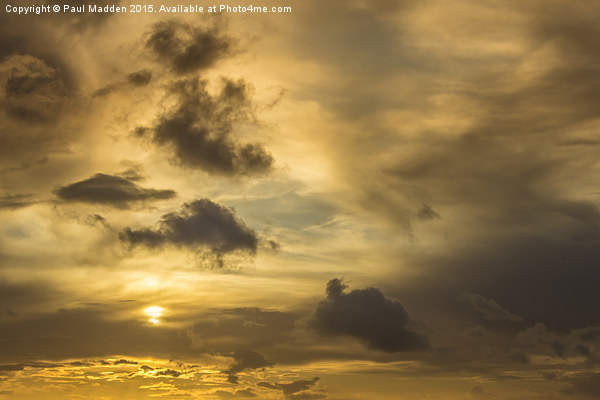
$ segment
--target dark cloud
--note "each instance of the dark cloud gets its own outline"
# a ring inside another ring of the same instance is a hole
[[[303,380],[295,381],[291,383],[283,383],[277,384],[283,391],[284,395],[288,396],[294,394],[298,392],[307,390],[316,384],[320,378],[316,377],[311,380]]]
[[[147,136],[151,131],[151,138],[158,146],[168,146],[174,154],[177,163],[187,167],[200,169],[210,173],[226,175],[252,175],[266,173],[272,168],[273,158],[262,145],[255,143],[238,144],[232,135],[236,123],[250,120],[252,113],[248,86],[243,80],[235,81],[224,79],[220,93],[213,96],[206,90],[207,82],[195,78],[177,82],[172,89],[178,100],[176,108],[159,119],[151,129],[139,127],[135,132],[141,136]]]
[[[168,376],[177,378],[178,377],[185,373],[183,372],[171,369],[166,369],[164,370],[156,371],[155,376]]]
[[[583,329],[579,329],[566,333],[552,331],[542,324],[538,323],[531,327],[519,332],[516,336],[517,345],[524,351],[528,353],[564,359],[572,357],[584,357],[589,365],[600,365],[600,354],[596,351],[598,340],[594,339],[589,340],[588,333],[599,329],[599,327],[592,327]]]
[[[158,229],[145,228],[137,230],[128,228],[119,235],[122,241],[129,243],[133,246],[142,245],[152,248],[160,247],[165,244],[171,244],[193,248],[206,247],[218,253],[227,253],[237,250],[256,251],[258,243],[257,234],[236,217],[233,210],[225,207],[206,199],[202,199],[185,204],[182,211],[178,213],[171,213],[163,215]]]
[[[128,206],[132,202],[169,199],[175,197],[176,193],[171,190],[160,190],[143,188],[139,186],[131,180],[123,177],[99,173],[87,179],[58,188],[54,191],[61,200],[72,202],[83,202],[99,204],[105,204],[123,208]]]
[[[228,370],[222,372],[228,374],[228,382],[235,384],[238,384],[238,378],[236,374],[248,369],[263,369],[268,367],[272,367],[274,363],[268,361],[259,353],[249,350],[238,350],[232,354],[228,354],[228,356],[232,357],[235,361]]]
[[[484,297],[474,293],[463,293],[459,296],[459,300],[471,306],[471,307],[485,318],[489,320],[503,320],[511,322],[521,321],[522,318],[512,313],[501,306],[495,301]]]
[[[152,71],[145,69],[138,71],[128,74],[126,81],[123,81],[109,84],[99,89],[93,93],[92,97],[104,97],[115,92],[126,90],[129,90],[133,87],[141,87],[145,86],[149,84],[152,78]]]
[[[287,399],[319,399],[327,397],[321,393],[316,393],[308,391],[320,380],[316,377],[311,380],[300,380],[288,383],[277,383],[273,384],[268,382],[261,382],[257,383],[257,386],[274,390],[281,390]]]
[[[394,161],[395,167],[369,177],[360,186],[369,192],[364,203],[388,221],[393,220],[401,230],[407,230],[406,215],[411,216],[424,192],[444,218],[444,229],[427,231],[447,240],[434,258],[424,252],[409,261],[419,278],[393,282],[407,305],[425,299],[437,312],[463,292],[474,293],[492,300],[528,325],[543,322],[549,329],[562,331],[598,325],[598,316],[588,306],[599,301],[600,274],[596,266],[600,260],[600,217],[595,186],[597,172],[597,110],[600,103],[600,78],[596,66],[600,60],[594,39],[600,30],[590,16],[598,13],[598,5],[584,2],[568,3],[553,0],[548,7],[539,7],[541,2],[517,8],[517,14],[531,19],[523,28],[523,50],[514,57],[501,56],[497,59],[479,53],[468,56],[447,54],[439,47],[435,56],[449,56],[440,65],[459,89],[445,88],[437,93],[451,101],[463,102],[468,127],[456,127],[452,133],[422,131],[424,139],[414,146],[408,145],[402,157]],[[499,308],[471,298],[481,308]],[[452,105],[436,109],[444,113],[453,110]],[[468,105],[477,104],[477,112],[472,114]],[[450,214],[457,218],[453,223],[445,220]],[[510,28],[517,28],[519,23],[512,21]],[[477,22],[482,24],[490,20],[482,18]]]
[[[116,365],[125,364],[130,365],[135,365],[139,364],[135,361],[128,360],[124,359],[120,359],[115,361],[114,360],[113,365]]]
[[[493,399],[497,396],[486,391],[483,387],[479,385],[476,385],[471,388],[470,393],[470,398],[473,399],[481,400],[488,399]]]
[[[4,208],[11,209],[15,209],[25,207],[37,203],[34,196],[30,194],[15,194],[13,195],[8,195],[0,196],[0,209]]]
[[[206,29],[175,21],[163,21],[153,25],[146,45],[155,55],[160,62],[169,64],[174,73],[181,74],[186,74],[212,67],[217,61],[231,55],[233,42],[231,38],[221,33],[217,27]]]
[[[60,113],[62,105],[68,93],[67,88],[63,80],[63,72],[58,68],[51,65],[44,59],[30,55],[19,55],[15,54],[2,60],[0,64],[0,83],[2,87],[0,91],[0,105],[7,116],[11,119],[29,124],[38,124],[54,122]]]
[[[510,313],[523,319],[522,323],[530,326],[539,322],[553,330],[567,332],[573,329],[590,327],[599,325],[599,317],[587,307],[600,301],[600,292],[596,289],[600,283],[600,273],[596,267],[600,261],[600,251],[596,239],[564,238],[582,229],[580,222],[572,224],[566,223],[558,232],[554,226],[529,234],[513,234],[511,238],[487,237],[476,245],[465,246],[460,253],[450,255],[446,254],[432,257],[423,257],[418,260],[421,270],[419,274],[402,282],[398,292],[410,299],[427,299],[431,308],[446,310],[459,293],[475,293],[487,299],[491,299]],[[485,306],[480,299],[470,298],[480,306],[480,312],[487,307],[489,313],[494,306],[489,304]],[[581,225],[594,224],[592,215],[587,220],[582,220]],[[439,271],[453,271],[449,275]],[[503,313],[496,309],[497,316]]]
[[[424,203],[423,202],[421,209],[418,211],[417,216],[422,220],[428,220],[439,219],[441,218],[439,214],[428,205]]]
[[[144,69],[129,74],[127,77],[127,81],[135,86],[143,86],[148,85],[152,78],[152,73],[150,70]]]
[[[33,282],[27,283],[10,283],[0,279],[0,305],[10,311],[8,314],[12,316],[18,316],[22,308],[27,308],[49,303],[57,298],[60,298],[63,294],[50,286],[40,283]]]
[[[239,350],[230,355],[235,361],[225,373],[231,374],[235,374],[243,371],[249,369],[257,369],[269,367],[273,366],[273,363],[268,361],[260,354],[256,352],[249,350]]]
[[[319,303],[311,322],[311,326],[318,332],[324,335],[345,335],[357,338],[367,343],[370,347],[388,352],[423,350],[429,349],[429,343],[427,338],[409,329],[409,316],[402,304],[394,300],[385,298],[381,291],[375,288],[357,289],[349,293],[343,293],[347,287],[341,280],[336,278],[327,283],[327,298]]]
[[[600,398],[600,373],[582,373],[576,374],[568,379],[569,382],[572,388],[572,392],[586,396],[590,398]]]
[[[14,364],[12,365],[0,365],[0,372],[5,372],[20,371],[24,369],[24,365],[18,364],[20,365]]]
[[[44,157],[40,159],[32,162],[26,162],[19,165],[7,167],[0,170],[0,174],[3,174],[26,170],[32,167],[46,164],[48,161],[48,157]]]
[[[121,87],[122,89],[123,85],[117,83],[113,83],[105,86],[95,91],[92,95],[93,98],[104,97],[112,93],[118,91]]]

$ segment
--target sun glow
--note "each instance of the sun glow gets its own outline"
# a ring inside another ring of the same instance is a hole
[[[147,320],[151,323],[156,325],[160,323],[159,319],[163,314],[164,309],[162,307],[158,306],[151,306],[144,309],[144,313],[148,316],[151,317]]]

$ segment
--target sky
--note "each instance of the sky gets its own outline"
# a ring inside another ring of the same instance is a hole
[[[600,159],[600,3],[580,0],[326,0],[257,0],[252,6],[291,7],[290,12],[209,12],[208,6],[251,4],[158,0],[12,0],[0,8],[0,399],[112,399],[421,400],[591,400],[600,398]],[[5,6],[124,5],[126,13],[58,12],[20,15]],[[204,12],[157,12],[160,6],[199,5]],[[130,13],[130,5],[153,5],[156,12]]]

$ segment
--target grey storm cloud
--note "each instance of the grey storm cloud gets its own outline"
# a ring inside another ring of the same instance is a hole
[[[594,38],[600,34],[599,25],[589,16],[598,14],[598,4],[582,2],[570,3],[554,1],[550,7],[518,9],[532,21],[523,27],[523,43],[529,43],[518,57],[506,57],[498,70],[490,70],[489,65],[499,65],[496,59],[478,55],[466,62],[461,56],[446,54],[442,48],[429,57],[448,57],[439,65],[458,89],[448,88],[435,94],[477,105],[482,112],[478,114],[465,109],[471,122],[448,136],[438,131],[435,146],[428,139],[406,148],[406,157],[393,160],[394,167],[371,174],[355,186],[365,190],[369,210],[376,210],[387,220],[398,221],[398,230],[405,230],[407,225],[401,214],[414,215],[414,206],[423,192],[447,215],[461,216],[454,222],[438,221],[447,225],[435,233],[447,236],[449,245],[435,255],[422,253],[409,260],[417,267],[412,278],[394,280],[397,292],[419,307],[429,306],[438,313],[460,293],[476,293],[495,302],[509,312],[503,316],[530,325],[540,322],[554,330],[564,331],[598,325],[598,314],[589,306],[599,302],[600,216],[596,187],[597,164],[597,110],[600,105],[600,76],[596,67],[600,58]],[[489,316],[499,317],[503,312],[491,303],[472,297],[473,305]],[[529,67],[536,70],[535,77],[528,75]],[[358,156],[364,153],[362,147],[357,149]],[[416,299],[426,299],[428,306]],[[427,113],[437,110],[425,108]]]
[[[430,348],[429,342],[427,338],[409,329],[409,316],[403,305],[396,301],[385,297],[380,290],[372,287],[360,290],[356,289],[347,294],[343,291],[348,287],[338,278],[330,280],[327,284],[327,298],[320,302],[311,321],[311,326],[318,332],[324,335],[344,335],[357,338],[367,343],[370,347],[387,352],[426,350]]]
[[[258,243],[258,237],[255,231],[249,228],[235,215],[233,210],[215,203],[208,199],[201,199],[185,204],[181,212],[176,212],[163,215],[157,229],[144,228],[137,230],[129,228],[120,233],[120,239],[134,246],[141,245],[151,248],[156,248],[166,244],[195,248],[206,246],[219,253],[225,253],[237,250],[256,251]]]
[[[232,135],[236,123],[248,121],[253,117],[248,84],[242,80],[234,81],[223,78],[221,92],[213,96],[207,90],[207,81],[194,78],[180,81],[173,85],[172,90],[178,101],[176,108],[158,119],[152,128],[137,127],[136,133],[141,136],[148,136],[149,132],[154,143],[160,146],[169,146],[174,155],[177,163],[183,166],[203,170],[210,173],[225,175],[254,175],[269,172],[274,161],[272,156],[261,144],[255,143],[238,144]]]
[[[153,200],[161,200],[175,197],[176,193],[171,190],[162,190],[143,188],[136,184],[132,178],[99,173],[87,179],[60,187],[55,190],[56,195],[62,200],[70,202],[83,202],[99,204],[105,204],[123,208],[134,202]]]
[[[212,66],[219,60],[232,54],[232,39],[221,33],[217,27],[206,29],[175,21],[163,21],[154,24],[147,40],[146,45],[155,55],[159,61],[168,63],[176,74],[185,74],[206,69]]]

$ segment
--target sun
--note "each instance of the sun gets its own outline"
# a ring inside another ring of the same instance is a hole
[[[156,325],[160,323],[159,317],[160,318],[163,314],[164,310],[162,307],[158,306],[151,306],[144,309],[144,313],[149,317],[148,321],[153,324]]]

